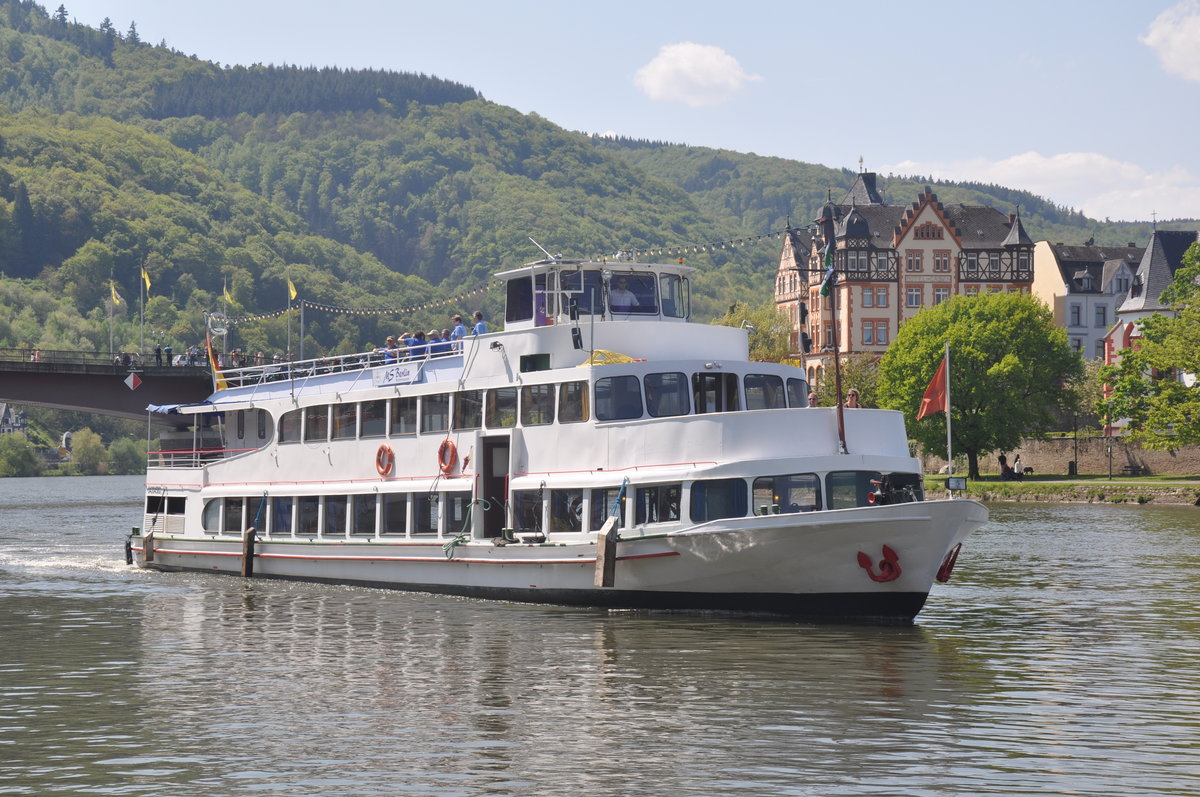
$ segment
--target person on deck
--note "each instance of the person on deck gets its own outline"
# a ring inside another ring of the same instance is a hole
[[[454,325],[450,335],[454,351],[460,351],[462,348],[462,342],[466,336],[467,332],[463,323],[463,317],[459,314],[452,315],[452,321]]]
[[[475,311],[473,318],[475,322],[473,332],[474,335],[480,335],[487,334],[488,330],[488,326],[484,320],[484,316],[482,311]]]
[[[861,408],[862,405],[859,402],[859,394],[857,389],[850,389],[847,394],[845,404],[844,406],[848,408]]]

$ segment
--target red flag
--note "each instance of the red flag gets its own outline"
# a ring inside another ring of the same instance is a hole
[[[947,411],[947,403],[946,356],[941,362],[931,382],[927,388],[921,400],[921,405],[916,417],[916,421],[935,413]]]
[[[218,359],[213,347],[210,333],[206,331],[206,347],[214,384],[214,390],[224,390],[228,388],[227,381],[222,373]]]

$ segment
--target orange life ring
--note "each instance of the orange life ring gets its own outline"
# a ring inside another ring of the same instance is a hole
[[[393,472],[395,463],[395,457],[393,451],[388,445],[384,444],[377,449],[376,464],[377,470],[381,476],[388,476]]]
[[[438,462],[439,468],[443,474],[448,474],[453,471],[457,462],[457,451],[454,443],[451,439],[447,438],[442,441],[438,451]]]

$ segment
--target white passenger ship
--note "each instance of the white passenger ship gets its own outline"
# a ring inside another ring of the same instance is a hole
[[[675,264],[607,263],[550,259],[499,274],[508,289],[503,332],[468,337],[455,352],[407,352],[403,357],[373,353],[226,371],[227,384],[204,403],[153,409],[193,416],[187,445],[168,443],[151,455],[143,526],[130,543],[143,566],[354,584],[505,600],[608,607],[765,612],[821,620],[912,621],[937,578],[947,578],[963,538],[987,520],[986,508],[971,500],[925,500],[919,462],[910,455],[901,412],[846,408],[809,408],[805,373],[795,366],[748,361],[748,329],[688,323],[690,267]]]

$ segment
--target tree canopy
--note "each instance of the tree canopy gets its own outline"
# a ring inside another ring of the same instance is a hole
[[[1137,347],[1123,352],[1119,365],[1104,368],[1102,373],[1110,385],[1109,397],[1101,403],[1101,411],[1107,418],[1123,421],[1125,437],[1153,450],[1173,451],[1182,446],[1200,443],[1200,331],[1200,244],[1193,244],[1186,252],[1170,286],[1163,294],[1164,301],[1170,302],[1176,315],[1156,314],[1141,321],[1141,337]]]
[[[1007,451],[1017,446],[1021,439],[1054,428],[1055,412],[1073,409],[1075,398],[1070,386],[1082,376],[1082,360],[1070,347],[1065,330],[1054,326],[1049,308],[1028,294],[996,294],[956,297],[922,311],[904,324],[880,363],[878,393],[881,405],[906,413],[910,435],[931,452],[946,456],[946,419],[943,412],[915,421],[923,394],[935,375],[948,342],[950,350],[951,429],[954,453],[967,456],[970,477],[979,478],[979,456],[995,451]]]

